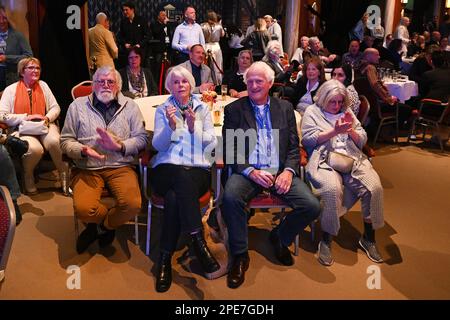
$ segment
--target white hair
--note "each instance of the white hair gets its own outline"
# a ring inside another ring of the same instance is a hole
[[[273,84],[275,77],[275,73],[271,67],[266,63],[262,61],[257,61],[252,64],[245,72],[243,76],[244,78],[244,82],[247,83],[247,79],[248,75],[250,72],[254,72],[257,70],[262,72],[267,80]]]
[[[106,75],[111,73],[115,76],[117,85],[119,90],[120,91],[122,87],[122,79],[119,72],[114,68],[110,66],[104,66],[97,69],[93,76],[93,80],[94,82],[99,79],[100,75]]]
[[[268,56],[270,52],[273,48],[278,47],[280,50],[281,52],[281,43],[277,40],[270,40],[267,44],[266,48],[265,55]],[[282,55],[282,52],[281,53]]]
[[[324,109],[332,98],[338,95],[342,95],[344,98],[344,103],[341,111],[346,111],[349,106],[349,101],[347,93],[347,90],[343,84],[339,81],[334,79],[330,79],[322,84],[319,88],[314,98],[315,103],[319,108]]]
[[[195,90],[195,80],[193,76],[187,69],[182,66],[178,65],[169,69],[166,78],[165,83],[165,87],[168,92],[172,93],[173,78],[176,77],[184,78],[185,79],[189,82],[190,86],[190,92],[192,95],[194,88]]]

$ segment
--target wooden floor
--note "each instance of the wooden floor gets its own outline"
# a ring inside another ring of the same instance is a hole
[[[311,242],[309,229],[302,234],[300,251],[293,267],[280,266],[276,261],[268,237],[274,217],[270,212],[260,212],[250,221],[249,240],[251,262],[245,283],[238,289],[228,289],[225,276],[211,281],[203,276],[195,260],[184,259],[185,246],[178,251],[174,260],[174,277],[172,286],[168,292],[162,294],[155,292],[153,272],[157,249],[157,241],[152,241],[152,254],[150,258],[144,255],[145,225],[140,228],[141,247],[134,245],[132,225],[120,229],[112,248],[100,252],[96,244],[81,256],[76,253],[72,203],[71,198],[62,196],[54,182],[41,180],[38,185],[42,193],[34,197],[21,196],[19,203],[25,219],[17,229],[4,281],[0,286],[0,300],[11,299],[224,299],[228,300],[247,299],[450,299],[450,154],[434,148],[421,149],[416,146],[383,146],[377,150],[373,163],[381,178],[384,188],[385,227],[377,233],[378,246],[386,262],[375,266],[356,245],[362,230],[362,219],[357,206],[342,219],[340,234],[333,246],[334,265],[327,268],[318,263],[315,256],[317,241]],[[154,216],[154,240],[158,237],[159,213]],[[80,274],[80,288],[70,289],[75,283],[74,274]],[[227,258],[220,245],[214,245],[214,251]],[[142,223],[146,219],[143,212]],[[374,278],[379,274],[379,282]],[[73,273],[74,267],[79,273]]]

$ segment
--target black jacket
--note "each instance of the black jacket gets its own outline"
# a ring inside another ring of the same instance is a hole
[[[234,173],[240,173],[247,168],[252,166],[249,162],[249,157],[255,146],[250,146],[248,139],[245,140],[244,158],[245,160],[243,164],[239,164],[236,160],[237,148],[237,143],[226,129],[238,130],[239,128],[245,131],[249,129],[257,130],[255,115],[250,102],[249,97],[244,97],[226,106],[224,112],[224,124],[222,129],[224,161],[225,165],[230,165]],[[283,171],[286,167],[292,168],[299,175],[299,140],[294,111],[292,105],[286,101],[271,97],[270,100],[270,114],[272,125],[272,129],[278,129],[279,135],[278,151],[279,161],[279,172]],[[232,152],[234,160],[231,162],[227,161],[226,152]]]
[[[174,29],[172,25],[173,24],[167,23],[168,24],[163,24],[158,21],[152,23],[150,27],[152,35],[153,40],[158,40],[158,42],[152,44],[152,51],[155,53],[161,53],[166,51],[170,49],[173,36]],[[164,30],[165,27],[167,27],[167,35],[169,38],[169,42],[166,46],[165,40],[166,34]]]
[[[144,18],[136,15],[131,23],[127,18],[122,19],[120,24],[120,28],[117,39],[120,49],[125,50],[125,44],[128,43],[132,46],[139,44],[141,48],[145,50],[149,37],[148,29],[149,29],[148,25]]]
[[[301,98],[305,95],[308,90],[307,89],[307,84],[308,78],[307,80],[306,76],[302,76],[297,82],[295,85],[294,89],[295,93],[291,98],[291,102],[294,106],[295,107],[298,103]],[[319,81],[319,85],[317,89],[313,91],[311,91],[311,96],[313,99],[315,95],[322,84],[324,82],[320,82],[320,79]]]
[[[144,72],[145,82],[146,80],[147,89],[148,93],[147,96],[156,95],[158,94],[158,89],[154,79],[151,72],[148,68],[143,68]],[[129,92],[129,81],[126,68],[123,68],[119,70],[122,80],[122,87],[121,91],[125,93]]]

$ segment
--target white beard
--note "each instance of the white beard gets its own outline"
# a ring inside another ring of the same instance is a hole
[[[115,97],[112,91],[101,91],[96,94],[97,99],[103,103],[106,104],[110,103]]]

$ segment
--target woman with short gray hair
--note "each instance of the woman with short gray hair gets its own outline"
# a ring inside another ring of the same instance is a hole
[[[181,233],[190,234],[192,246],[197,257],[204,270],[208,273],[216,272],[220,266],[209,250],[203,235],[199,198],[210,189],[211,181],[211,157],[207,155],[216,147],[217,142],[209,108],[192,93],[195,86],[195,81],[191,73],[181,65],[169,69],[165,84],[166,89],[171,93],[170,97],[161,105],[157,109],[155,116],[154,134],[152,142],[153,146],[158,152],[152,159],[151,163],[152,169],[149,175],[153,191],[164,198],[164,216],[160,241],[160,254],[156,277],[156,291],[165,292],[170,288],[172,280],[172,273],[171,260]]]
[[[345,86],[337,80],[329,80],[320,87],[315,97],[315,103],[306,109],[302,121],[302,144],[306,149],[309,161],[306,167],[306,174],[316,194],[320,196],[323,206],[320,220],[323,233],[318,248],[318,259],[321,264],[329,266],[334,262],[331,253],[332,237],[338,234],[340,227],[339,218],[344,214],[360,199],[364,221],[364,233],[359,241],[359,245],[372,261],[379,263],[383,262],[375,243],[375,229],[379,229],[384,225],[383,210],[383,189],[378,175],[367,158],[361,150],[367,140],[366,133],[354,114],[348,109],[349,103]]]

